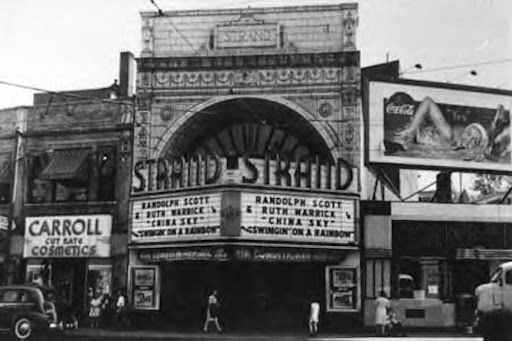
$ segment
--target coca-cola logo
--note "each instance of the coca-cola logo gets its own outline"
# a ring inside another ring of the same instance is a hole
[[[403,92],[397,92],[390,97],[385,103],[385,110],[386,114],[394,114],[411,116],[415,113],[416,104],[411,96]]]

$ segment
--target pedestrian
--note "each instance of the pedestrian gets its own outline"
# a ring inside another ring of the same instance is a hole
[[[389,308],[388,310],[387,319],[388,336],[402,337],[406,336],[403,330],[403,326],[401,322],[398,319],[397,315],[393,309]]]
[[[222,332],[222,330],[220,326],[218,316],[220,304],[218,299],[217,296],[217,290],[213,290],[212,294],[208,297],[206,316],[206,319],[204,325],[204,329],[203,327],[204,332],[208,332],[208,328],[210,323],[212,322],[214,323],[218,333]]]
[[[96,293],[91,300],[89,306],[89,316],[90,320],[91,328],[98,328],[99,326],[99,318],[101,310],[101,299],[100,294]]]
[[[117,297],[115,307],[116,324],[117,326],[121,326],[126,323],[125,322],[126,301],[126,299],[122,290],[118,290]]]
[[[311,336],[316,336],[318,332],[319,315],[320,311],[320,305],[318,301],[319,300],[314,300],[310,303],[309,324],[309,331]]]
[[[380,291],[379,296],[375,302],[375,321],[377,333],[378,336],[385,336],[385,331],[387,319],[387,311],[389,307],[390,303],[386,296],[386,294],[384,291]]]
[[[111,323],[111,316],[112,318],[111,309],[111,302],[110,295],[107,293],[103,295],[101,305],[100,323],[102,327],[109,327]]]

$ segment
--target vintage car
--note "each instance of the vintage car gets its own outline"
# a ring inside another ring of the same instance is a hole
[[[0,286],[0,332],[10,332],[19,340],[28,340],[41,335],[47,336],[53,332],[60,330],[58,322],[56,305],[51,299],[51,295],[49,291],[41,287],[26,285],[11,285],[9,286]]]

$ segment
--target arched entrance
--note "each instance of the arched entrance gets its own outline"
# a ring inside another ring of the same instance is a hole
[[[213,152],[223,157],[230,155],[244,155],[248,153],[254,157],[259,157],[268,152],[278,152],[286,155],[293,159],[303,156],[317,156],[324,160],[332,161],[338,157],[335,142],[334,131],[324,122],[316,118],[309,112],[295,103],[277,96],[219,96],[193,107],[175,122],[164,134],[155,149],[153,158],[209,152]]]

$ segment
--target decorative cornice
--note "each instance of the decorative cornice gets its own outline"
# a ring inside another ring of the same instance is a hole
[[[322,84],[335,84],[339,85],[344,84],[354,84],[358,82],[357,71],[351,69],[356,67],[349,68],[329,67],[324,67],[320,68],[301,68],[291,69],[287,68],[254,70],[210,70],[188,71],[177,71],[139,72],[138,89],[181,89],[191,88],[195,89],[204,88],[219,88],[281,86],[306,86]],[[344,90],[344,95],[350,97],[353,91],[352,87],[347,86]]]
[[[233,69],[263,69],[286,68],[319,67],[340,67],[355,66],[359,67],[360,59],[360,54],[358,50],[351,52],[319,53],[266,55],[236,56],[216,56],[194,57],[145,58],[141,58],[137,59],[137,65],[139,72],[170,71],[188,71]]]

